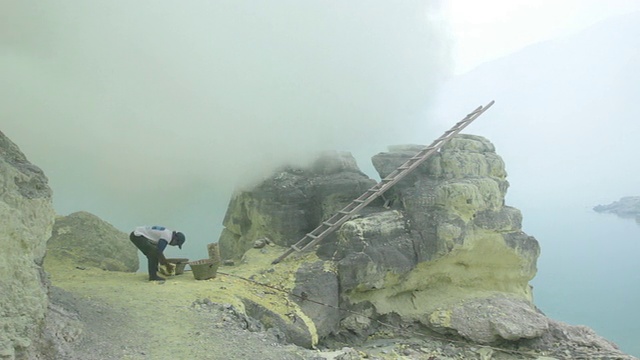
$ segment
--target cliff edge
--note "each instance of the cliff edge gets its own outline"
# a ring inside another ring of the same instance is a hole
[[[49,310],[47,277],[42,267],[42,262],[45,255],[46,242],[50,235],[55,216],[52,204],[52,192],[48,185],[48,181],[41,169],[30,163],[17,146],[0,131],[0,243],[2,247],[0,254],[0,302],[1,306],[0,327],[0,358],[27,358],[46,350],[47,326],[45,318]]]

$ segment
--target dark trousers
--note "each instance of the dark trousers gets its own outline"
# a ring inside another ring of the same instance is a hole
[[[149,277],[153,278],[157,276],[158,266],[159,261],[156,246],[143,236],[137,236],[132,232],[129,237],[132,243],[147,257],[148,261],[148,269]]]

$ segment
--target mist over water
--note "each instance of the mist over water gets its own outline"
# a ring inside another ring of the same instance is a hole
[[[535,303],[548,317],[574,325],[587,325],[600,335],[616,343],[627,353],[640,355],[640,314],[637,310],[637,305],[640,301],[640,263],[636,260],[640,252],[640,226],[632,219],[622,219],[614,215],[596,213],[586,201],[578,201],[562,204],[542,204],[531,200],[518,206],[523,212],[523,231],[537,238],[541,246],[541,255],[538,261],[538,272],[533,281]]]

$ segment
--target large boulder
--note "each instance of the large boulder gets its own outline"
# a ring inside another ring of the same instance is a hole
[[[501,295],[492,297],[475,299],[461,302],[460,304],[447,309],[437,310],[430,314],[428,321],[431,328],[435,330],[462,336],[480,344],[489,344],[504,340],[515,340],[539,338],[549,330],[549,319],[538,311],[529,303],[516,298]]]
[[[221,256],[225,259],[238,259],[253,246],[254,241],[263,238],[267,238],[277,245],[290,246],[302,238],[306,233],[311,231],[323,220],[331,216],[376,183],[359,170],[352,155],[348,153],[328,152],[323,154],[308,168],[292,167],[283,168],[274,175],[251,189],[239,190],[233,195],[223,222],[224,228],[219,241]]]
[[[37,353],[34,341],[42,337],[48,306],[47,279],[42,267],[42,262],[46,249],[46,242],[50,235],[55,217],[55,213],[52,206],[52,192],[48,185],[48,181],[41,169],[30,163],[17,146],[0,131],[0,242],[2,249],[0,253],[0,327],[0,359],[29,358]]]
[[[136,247],[129,241],[128,234],[119,230],[107,222],[88,212],[80,211],[69,215],[57,217],[52,231],[52,235],[47,243],[47,251],[46,262],[53,261],[60,261],[71,262],[77,266],[90,266],[112,271],[136,272],[139,266],[139,261]]]
[[[389,192],[387,198],[389,207],[346,222],[338,232],[334,260],[338,262],[340,285],[344,307],[364,302],[372,304],[378,314],[398,314],[406,321],[422,323],[438,331],[448,330],[478,342],[491,342],[536,336],[546,327],[544,320],[534,329],[512,329],[513,321],[526,306],[533,309],[531,288],[528,283],[535,275],[539,248],[538,242],[521,231],[522,217],[519,210],[505,205],[504,200],[508,186],[504,164],[489,141],[479,136],[458,135]],[[462,318],[471,305],[479,312],[491,310],[495,298],[515,299],[519,306],[504,306],[504,315],[482,324],[463,324],[459,321],[434,321],[440,314],[452,314],[454,320]],[[373,164],[384,178],[423,147],[400,146],[373,157]],[[507,330],[485,333],[487,328],[502,328]],[[532,319],[536,317],[531,309]]]
[[[549,354],[561,354],[560,358],[569,359],[608,359],[631,360],[637,360],[638,358],[626,354],[621,351],[617,345],[597,334],[591,328],[581,325],[576,326],[557,321],[552,319],[548,319],[548,331],[545,331],[541,336],[520,341],[519,345],[530,349]]]

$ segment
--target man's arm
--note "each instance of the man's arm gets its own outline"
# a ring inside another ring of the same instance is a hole
[[[165,265],[169,264],[169,263],[163,253],[164,249],[167,247],[168,243],[166,240],[162,239],[161,238],[158,242],[157,247],[157,253],[160,264]]]

